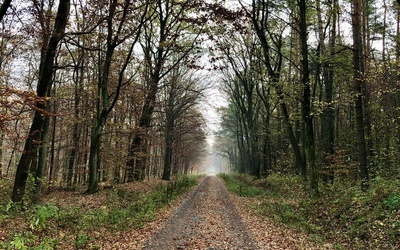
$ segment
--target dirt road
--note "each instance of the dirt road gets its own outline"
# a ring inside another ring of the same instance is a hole
[[[193,193],[176,211],[163,228],[159,231],[147,242],[143,244],[143,249],[165,250],[170,249],[259,249],[250,230],[246,228],[230,199],[229,194],[223,183],[218,177],[212,176],[207,176]]]

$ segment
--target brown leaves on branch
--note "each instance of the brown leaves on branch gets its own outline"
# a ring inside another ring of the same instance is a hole
[[[25,114],[31,111],[36,110],[40,111],[43,115],[51,116],[53,114],[47,111],[45,111],[37,107],[37,103],[43,103],[47,102],[52,98],[46,97],[39,97],[32,91],[21,90],[14,88],[6,86],[0,86],[0,130],[6,133],[10,133],[10,122],[20,120],[27,117]]]

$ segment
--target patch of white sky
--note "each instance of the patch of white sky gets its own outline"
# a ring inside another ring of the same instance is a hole
[[[214,46],[212,41],[207,41],[207,40],[203,42],[202,46],[204,50],[204,53],[200,60],[200,65],[205,67],[206,69],[199,72],[199,73],[207,77],[202,77],[210,87],[206,90],[205,97],[201,105],[201,111],[206,119],[207,125],[207,141],[211,149],[215,139],[215,134],[220,128],[221,119],[220,114],[218,110],[223,107],[227,107],[228,103],[224,95],[220,89],[220,83],[223,77],[220,70],[214,69],[214,65],[218,65],[218,61],[210,62],[210,59],[215,55],[207,49],[209,48],[207,47]],[[220,1],[213,0],[209,0],[206,2],[212,3],[216,2],[223,5],[224,7],[232,9],[241,8],[241,3],[246,5],[251,3],[251,0],[218,0]]]
[[[10,86],[16,87],[21,90],[35,90],[37,81],[32,75],[32,73],[37,71],[40,54],[40,51],[38,50],[33,38],[33,32],[36,28],[37,22],[32,18],[32,14],[25,14],[26,12],[31,11],[31,2],[16,0],[12,2],[10,9],[9,7],[7,14],[2,22],[0,30],[1,35],[8,34],[2,38],[3,48],[2,53],[9,56],[7,59],[7,65],[2,65],[2,71],[8,71],[8,78],[5,82]]]
[[[210,147],[212,147],[214,140],[214,134],[219,130],[221,118],[217,110],[227,105],[227,101],[219,89],[219,83],[221,79],[220,71],[211,69],[209,70],[203,70],[198,73],[201,74],[205,77],[201,77],[209,87],[205,90],[204,97],[200,105],[200,109],[206,121],[207,137],[207,141]],[[206,66],[210,66],[208,62],[208,56],[204,55],[201,60]]]

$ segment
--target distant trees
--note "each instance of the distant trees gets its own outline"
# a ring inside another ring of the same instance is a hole
[[[185,121],[184,118],[192,112],[195,112],[195,106],[199,104],[200,99],[204,93],[206,86],[201,86],[199,79],[192,75],[190,75],[190,70],[182,67],[179,69],[175,69],[171,72],[170,77],[166,78],[163,88],[164,95],[164,116],[165,114],[163,126],[165,144],[164,155],[164,163],[162,179],[165,180],[170,180],[173,157],[177,147],[176,143],[180,140],[182,144],[189,133],[195,135],[197,134],[190,130],[196,130],[197,126],[192,127],[190,126],[191,120]],[[188,172],[188,165],[189,162],[185,162],[184,167],[184,172]],[[194,140],[192,143],[196,143]],[[182,155],[181,158],[185,158]]]
[[[106,35],[105,44],[99,44],[98,65],[98,70],[97,94],[98,92],[96,107],[97,107],[94,124],[91,134],[89,161],[89,181],[87,193],[93,193],[98,191],[98,174],[100,155],[100,139],[110,113],[113,109],[118,99],[124,85],[131,83],[131,79],[127,78],[125,74],[128,66],[131,62],[134,48],[140,36],[142,27],[148,14],[148,10],[149,6],[147,2],[136,2],[135,4],[128,1],[121,3],[115,0],[111,0],[108,6],[98,6],[102,9],[106,7],[107,13],[99,18],[106,20],[106,25],[104,26],[105,34],[98,35]],[[114,55],[116,50],[121,44],[127,46],[125,53],[118,53],[119,59],[117,61]],[[114,90],[111,92],[109,88],[111,84],[115,85]],[[101,24],[99,31],[103,30]],[[121,65],[114,65],[119,62]],[[111,81],[114,77],[115,81]]]
[[[253,104],[262,103],[256,110],[261,110],[258,118],[254,120],[259,128],[265,126],[257,132],[257,146],[251,156],[259,155],[263,156],[261,162],[268,165],[259,169],[268,169],[267,173],[273,171],[298,173],[310,182],[310,195],[314,197],[318,195],[318,187],[320,178],[326,183],[345,178],[354,179],[359,173],[362,191],[368,188],[369,172],[378,170],[380,176],[393,171],[385,162],[390,158],[394,161],[397,157],[382,154],[382,148],[387,148],[377,137],[386,137],[376,128],[382,126],[383,120],[378,121],[370,117],[380,117],[388,108],[382,104],[376,104],[376,98],[384,92],[385,99],[395,100],[391,87],[378,87],[375,83],[388,81],[379,72],[385,68],[391,56],[395,59],[397,38],[388,42],[387,32],[395,29],[395,25],[390,25],[388,20],[397,20],[397,6],[388,7],[387,2],[382,6],[372,1],[367,3],[353,2],[351,6],[338,1],[323,2],[315,1],[316,9],[311,10],[309,1],[273,1],[255,0],[250,2],[240,1],[240,8],[236,12],[245,13],[246,22],[252,24],[246,28],[247,37],[254,36],[258,38],[251,43],[239,42],[242,47],[236,45],[237,39],[244,31],[236,29],[235,35],[226,36],[225,44],[236,44],[232,47],[222,46],[220,54],[225,60],[224,81],[222,85],[229,103],[227,108],[222,109],[222,128],[218,134],[221,153],[229,159],[231,167],[241,172],[247,172],[260,177],[260,172],[254,171],[256,164],[246,164],[248,155],[243,149],[243,145],[251,144],[252,139],[245,136],[246,132],[252,130],[253,124],[241,120],[253,111],[241,107],[240,102],[251,98]],[[353,27],[351,35],[353,41],[346,39],[343,35],[345,25]],[[341,8],[352,8],[351,23],[346,23],[346,17]],[[254,48],[259,49],[254,58],[247,53]],[[252,92],[246,92],[246,86],[253,86],[257,95]],[[252,74],[243,80],[249,69]],[[373,12],[382,13],[378,18]],[[237,27],[236,23],[232,22],[232,27]]]
[[[148,140],[147,136],[152,120],[153,113],[156,105],[157,96],[160,88],[161,81],[175,69],[181,66],[181,64],[191,64],[189,59],[197,45],[199,35],[202,31],[203,24],[199,25],[192,21],[190,14],[195,13],[195,8],[198,4],[198,1],[181,1],[179,2],[166,0],[164,1],[156,1],[151,5],[150,10],[152,17],[144,26],[144,30],[140,42],[143,52],[143,76],[146,82],[143,93],[144,98],[138,123],[138,127],[133,136],[128,152],[127,168],[129,172],[128,181],[139,180],[144,179],[148,156]]]
[[[271,100],[269,94],[270,88],[264,81],[263,69],[264,65],[259,56],[261,52],[256,41],[254,36],[240,35],[235,39],[231,39],[222,43],[224,45],[222,52],[226,60],[226,66],[223,71],[224,77],[222,89],[226,94],[230,101],[229,111],[233,117],[231,118],[226,117],[224,121],[234,123],[229,129],[235,134],[237,141],[237,148],[240,156],[237,163],[239,167],[238,170],[243,173],[247,172],[259,177],[266,174],[267,169],[263,162],[270,158],[271,151],[266,143],[268,142],[263,135],[264,133],[267,138],[269,134],[269,120],[272,112],[271,107]],[[228,44],[234,44],[234,46],[228,46]]]
[[[188,173],[199,160],[205,146],[204,120],[198,108],[205,84],[195,74],[195,59],[200,57],[201,50],[196,41],[205,25],[196,22],[192,15],[197,2],[155,1],[126,1],[120,2],[111,0],[94,2],[55,2],[31,1],[33,12],[27,13],[25,8],[15,10],[17,14],[32,15],[32,19],[17,18],[18,25],[1,30],[1,90],[2,114],[0,141],[1,145],[0,160],[9,164],[1,164],[1,174],[13,175],[14,167],[13,161],[19,157],[20,137],[25,134],[27,124],[21,118],[31,117],[30,106],[34,111],[32,125],[17,168],[13,196],[13,201],[22,202],[26,188],[34,203],[39,199],[41,185],[46,178],[50,187],[56,184],[73,188],[78,184],[87,184],[87,193],[97,192],[99,181],[126,182],[165,172],[165,180],[178,173]],[[127,150],[135,141],[135,137],[140,137],[142,147],[135,152]],[[19,29],[23,30],[22,34],[35,38],[28,40],[18,36]],[[25,42],[11,48],[9,42],[19,40]],[[15,68],[6,68],[15,63],[21,63],[20,72]],[[18,77],[15,73],[19,74],[25,85],[14,84]],[[5,129],[15,120],[14,131]],[[60,12],[54,18],[53,13],[56,6]],[[166,129],[165,120],[168,115],[168,124],[174,124]],[[13,20],[7,15],[4,24]],[[36,95],[28,90],[37,88]],[[132,169],[129,163],[133,161],[136,165]],[[41,44],[40,52],[34,44]],[[72,17],[67,26],[68,14]]]
[[[51,1],[31,1],[11,9],[14,15],[1,14],[10,2],[4,1],[1,8],[0,45],[0,175],[15,175],[13,201],[21,201],[27,188],[31,194],[40,194],[40,187],[46,178],[49,184],[73,188],[78,184],[87,184],[87,193],[97,192],[99,181],[129,182],[152,176],[167,180],[177,173],[188,173],[194,164],[200,161],[206,144],[203,118],[199,106],[207,86],[202,65],[204,53],[209,52],[209,74],[221,74],[219,84],[227,99],[228,106],[221,109],[222,118],[221,129],[217,134],[219,151],[227,157],[233,169],[259,177],[267,176],[271,172],[294,172],[310,182],[310,194],[317,197],[320,178],[327,184],[360,176],[362,189],[367,190],[369,178],[380,176],[390,178],[399,174],[396,162],[400,161],[399,140],[399,51],[399,8],[386,1],[381,5],[373,1],[366,2],[316,1],[312,3],[306,0],[286,1],[255,0],[238,2],[237,9],[216,2],[167,0],[71,2],[62,0],[58,3]]]

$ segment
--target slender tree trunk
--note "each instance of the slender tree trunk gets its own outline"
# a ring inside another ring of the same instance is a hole
[[[162,179],[165,180],[170,180],[171,168],[172,163],[173,145],[173,139],[172,130],[173,124],[171,127],[171,122],[167,122],[167,125],[165,135],[165,145],[166,143],[165,150],[164,165],[164,169]]]
[[[0,180],[3,176],[3,165],[4,167],[3,158],[3,147],[5,135],[3,132],[0,132],[1,136],[0,134]]]
[[[94,127],[91,133],[90,148],[88,168],[89,168],[89,178],[88,189],[84,192],[90,194],[98,192],[99,170],[100,150],[101,136],[103,132],[110,109],[110,103],[108,89],[109,80],[109,76],[111,65],[112,57],[114,52],[115,46],[110,44],[111,38],[111,33],[108,34],[108,41],[106,55],[104,63],[100,71],[102,76],[99,78],[98,87],[99,95],[97,101],[98,108],[97,112],[98,112]],[[114,17],[113,16],[113,12],[111,11],[110,18]]]
[[[306,181],[307,178],[307,170],[306,166],[307,166],[304,158],[301,152],[301,149],[299,145],[296,137],[293,131],[292,125],[290,122],[289,114],[288,113],[286,103],[283,101],[281,101],[281,106],[283,118],[283,121],[286,128],[287,134],[288,132],[289,139],[293,148],[293,152],[295,156],[296,164],[299,168],[300,174]],[[283,96],[280,97],[283,98]]]
[[[322,162],[325,169],[323,176],[323,180],[326,182],[333,183],[334,178],[334,174],[330,158],[335,153],[334,146],[334,109],[332,104],[333,98],[333,81],[334,71],[331,63],[325,59],[321,64],[323,79],[323,84],[321,84],[322,100],[326,105],[321,116],[321,137],[323,154],[322,152]],[[334,51],[336,36],[336,10],[337,2],[336,0],[332,3],[330,14],[332,27],[330,32],[329,49],[330,61],[334,55]],[[327,53],[324,40],[325,38],[323,28],[322,14],[321,12],[320,1],[318,0],[317,3],[318,14],[320,49],[319,58],[323,58]]]
[[[318,172],[316,164],[315,148],[314,131],[313,118],[311,112],[311,91],[309,74],[308,57],[307,30],[307,0],[299,0],[299,13],[300,21],[299,25],[301,46],[301,52],[302,58],[301,62],[302,66],[302,75],[303,93],[302,114],[303,120],[305,127],[305,142],[306,156],[309,169],[310,183],[310,192],[312,197],[318,197]]]
[[[146,135],[150,129],[151,121],[153,115],[156,98],[158,91],[159,76],[160,72],[158,70],[151,78],[150,87],[143,106],[139,123],[139,132],[135,134],[134,138],[130,147],[130,153],[129,151],[130,158],[127,163],[127,168],[135,171],[127,176],[133,176],[133,180],[144,180],[145,176],[147,152],[147,142]],[[132,181],[132,179],[128,178],[128,181]]]
[[[267,26],[268,20],[269,5],[266,1],[260,1],[252,0],[252,8],[249,14],[251,15],[253,26],[260,41],[263,53],[264,61],[268,75],[271,80],[271,84],[275,89],[279,98],[283,116],[283,120],[291,143],[297,166],[299,166],[301,175],[306,179],[306,161],[303,157],[291,124],[286,104],[284,101],[284,96],[280,82],[280,78],[283,54],[281,53],[283,41],[275,41],[276,48],[271,48],[268,36],[269,31]],[[271,51],[274,51],[273,54],[278,54],[278,58],[271,58]]]
[[[361,3],[362,5],[360,13],[362,17],[360,23],[362,25],[362,29],[361,33],[363,38],[362,48],[363,72],[363,77],[361,89],[362,89],[363,93],[362,103],[363,107],[363,115],[365,135],[367,155],[367,158],[374,159],[375,152],[374,150],[372,132],[371,118],[371,114],[369,100],[370,100],[369,91],[367,83],[367,79],[369,78],[370,67],[371,41],[371,35],[370,20],[369,16],[370,10],[369,1],[362,1]],[[374,169],[373,161],[368,162],[369,173]],[[384,31],[386,28],[385,24],[383,27]],[[383,33],[383,41],[385,35]],[[383,46],[383,50],[386,48]],[[385,5],[384,7],[386,12]]]
[[[169,180],[171,172],[173,153],[173,149],[174,135],[173,135],[175,127],[174,128],[175,120],[174,103],[176,100],[176,82],[174,78],[170,84],[170,88],[169,86],[167,103],[165,109],[165,114],[166,118],[165,125],[165,143],[164,166],[162,180]]]
[[[77,152],[79,145],[79,140],[80,136],[79,129],[79,123],[81,99],[80,95],[83,88],[82,87],[84,79],[83,74],[83,70],[84,60],[82,57],[75,69],[75,73],[76,77],[75,79],[74,102],[74,121],[72,135],[72,148],[69,154],[68,161],[67,185],[68,188],[72,188],[73,184],[73,174],[76,160],[77,156]]]
[[[325,84],[325,98],[327,103],[329,103],[329,107],[326,113],[325,129],[326,139],[326,152],[331,155],[335,155],[335,110],[333,104],[333,95],[334,73],[334,68],[332,63],[328,62],[327,68],[327,74]],[[332,26],[329,44],[329,53],[332,60],[335,52],[336,34],[337,36],[336,29],[337,13],[338,5],[338,1],[334,0],[332,4],[333,4],[332,11]],[[332,183],[334,180],[334,172],[332,168],[328,174],[328,178]]]
[[[357,133],[358,151],[358,155],[360,166],[361,190],[366,191],[369,187],[369,182],[368,165],[366,143],[364,125],[363,103],[364,93],[363,89],[364,72],[363,47],[361,29],[361,4],[360,0],[353,0],[353,13],[352,17],[353,37],[353,57],[354,77],[353,81],[354,85],[355,95],[356,128]]]
[[[45,171],[47,163],[47,152],[48,154],[47,145],[47,141],[49,129],[50,122],[50,118],[49,116],[45,116],[45,120],[43,126],[43,130],[41,134],[41,144],[39,150],[39,154],[38,163],[35,176],[34,190],[33,197],[33,201],[34,203],[38,203],[40,199],[41,189],[42,189],[43,177],[43,172]]]
[[[36,104],[37,109],[35,112],[34,117],[29,132],[28,137],[25,143],[24,150],[20,160],[18,164],[15,179],[12,196],[12,201],[17,202],[21,202],[25,192],[25,188],[31,163],[36,157],[36,149],[41,138],[41,134],[45,120],[41,110],[46,110],[46,103],[42,100],[38,100]],[[46,97],[49,89],[52,83],[52,79],[54,68],[54,61],[58,45],[64,34],[68,18],[70,6],[70,0],[60,0],[59,4],[53,32],[46,50],[45,58],[41,62],[40,69],[40,74],[37,89],[37,94],[38,98]]]
[[[55,155],[56,149],[55,151],[56,145],[55,147],[56,141],[56,132],[57,122],[57,118],[58,117],[54,116],[52,118],[52,131],[51,136],[50,155],[50,160],[49,179],[49,183],[53,183],[52,182],[54,178],[55,170]],[[53,105],[53,111],[55,114],[56,108],[56,103],[54,100]]]

